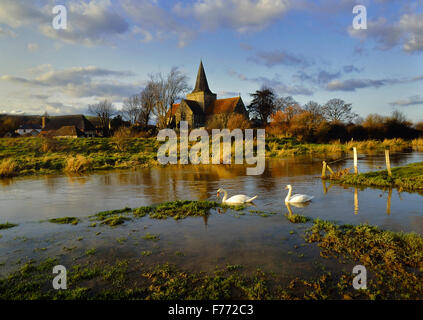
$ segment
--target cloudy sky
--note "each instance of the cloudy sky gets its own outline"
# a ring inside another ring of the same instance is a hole
[[[120,106],[124,98],[141,91],[150,73],[167,72],[175,65],[187,73],[193,87],[199,60],[203,60],[211,89],[221,98],[240,94],[247,104],[250,100],[249,94],[264,85],[272,86],[280,96],[292,96],[301,103],[311,100],[323,103],[332,98],[340,98],[353,104],[354,110],[362,116],[375,112],[387,115],[397,108],[402,111],[413,121],[423,121],[423,0],[412,1],[392,0],[324,0],[316,1],[294,0],[81,0],[0,0],[0,113],[51,114],[67,114],[87,111],[87,105],[104,98],[110,99]],[[68,12],[67,30],[55,30],[52,26],[53,17],[52,8],[58,4],[64,5]],[[352,29],[353,8],[357,3],[367,7],[367,30]]]

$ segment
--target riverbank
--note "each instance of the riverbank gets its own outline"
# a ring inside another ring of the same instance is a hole
[[[64,173],[72,174],[93,171],[116,169],[134,169],[159,165],[156,156],[161,143],[154,138],[129,138],[125,139],[107,138],[64,139],[28,138],[1,138],[0,143],[0,177],[7,177]],[[335,142],[328,144],[312,144],[299,142],[293,138],[273,138],[266,138],[266,157],[277,158],[304,155],[331,155],[338,157],[350,151],[353,147],[357,147],[360,152],[374,152],[383,151],[387,146],[393,151],[411,150],[423,147],[423,139],[408,141],[397,139],[378,141],[351,142],[345,143]]]
[[[255,272],[247,271],[244,265],[237,263],[216,264],[216,270],[205,272],[198,264],[194,271],[172,264],[175,258],[184,259],[183,248],[172,256],[166,255],[167,262],[149,264],[153,251],[140,251],[137,258],[124,256],[127,245],[118,249],[122,251],[119,258],[106,258],[99,255],[103,243],[97,247],[81,248],[85,254],[76,253],[72,256],[73,249],[67,247],[65,255],[72,264],[68,271],[68,290],[57,291],[50,286],[54,276],[51,271],[54,266],[61,263],[62,255],[49,257],[38,261],[30,260],[6,277],[0,279],[0,299],[145,299],[149,300],[164,299],[197,299],[201,300],[218,299],[414,299],[423,299],[423,237],[413,233],[392,232],[367,225],[343,225],[296,215],[294,220],[290,215],[285,218],[302,240],[303,244],[293,244],[292,252],[303,246],[310,248],[303,252],[310,254],[312,248],[316,248],[321,258],[336,264],[337,268],[328,268],[324,266],[310,277],[292,277],[287,281],[286,276],[277,272],[263,272],[258,265]],[[125,226],[135,228],[137,221],[144,221],[143,225],[149,225],[149,219],[159,220],[172,219],[193,219],[219,213],[209,211],[220,208],[240,219],[247,219],[250,214],[262,220],[275,213],[251,210],[247,207],[229,207],[210,201],[175,201],[166,203],[134,209],[127,208],[97,213],[88,218],[77,218],[55,219],[46,223],[69,224],[69,228],[87,236],[86,229],[97,230],[96,234],[100,234],[100,224],[115,234]],[[355,290],[352,285],[352,265],[364,265],[368,272],[367,290]],[[162,240],[159,235],[147,233],[142,238],[144,242],[155,243],[154,248],[158,249]],[[122,223],[110,224],[105,221],[122,218]],[[54,247],[56,241],[63,247],[63,239],[58,239],[49,244]],[[81,245],[84,240],[78,236],[77,242]]]
[[[406,166],[398,167],[392,169],[392,177],[389,176],[387,170],[365,173],[356,175],[354,174],[349,174],[338,177],[331,177],[332,180],[343,184],[351,185],[370,186],[385,188],[398,188],[411,191],[418,190],[423,190],[423,162],[418,163],[414,163]]]

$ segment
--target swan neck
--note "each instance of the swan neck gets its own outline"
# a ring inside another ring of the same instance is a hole
[[[292,187],[287,188],[289,189],[287,196],[285,199],[285,202],[289,202],[290,199],[292,194]]]
[[[222,192],[223,190],[224,196],[222,202],[225,202],[227,199],[228,195],[227,191],[223,189]]]

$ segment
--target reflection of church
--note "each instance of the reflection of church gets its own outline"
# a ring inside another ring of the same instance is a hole
[[[226,117],[236,113],[244,115],[248,120],[248,115],[241,97],[237,97],[224,99],[217,99],[217,95],[210,90],[202,62],[201,61],[199,68],[195,87],[191,94],[187,94],[186,98],[181,100],[180,104],[174,104],[171,109],[172,123],[175,126],[179,126],[179,121],[187,121],[191,128],[196,128],[204,126],[206,122],[215,117]]]

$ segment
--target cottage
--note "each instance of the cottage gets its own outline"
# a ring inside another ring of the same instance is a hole
[[[241,114],[248,120],[248,115],[241,97],[237,97],[224,99],[217,99],[217,95],[209,89],[207,78],[201,61],[197,75],[196,84],[194,90],[189,94],[178,104],[174,104],[169,112],[172,126],[178,127],[180,121],[187,121],[190,127],[193,128],[203,127],[209,121],[217,117],[226,117],[236,113]]]
[[[36,136],[37,135],[41,132],[41,126],[36,124],[23,124],[25,125],[20,125],[18,129],[15,130],[15,133],[21,136],[26,135]]]
[[[88,137],[95,137],[96,133],[96,129],[90,121],[83,115],[70,115],[66,116],[42,117],[42,124],[41,135],[46,135],[54,137],[69,137],[73,138]]]

